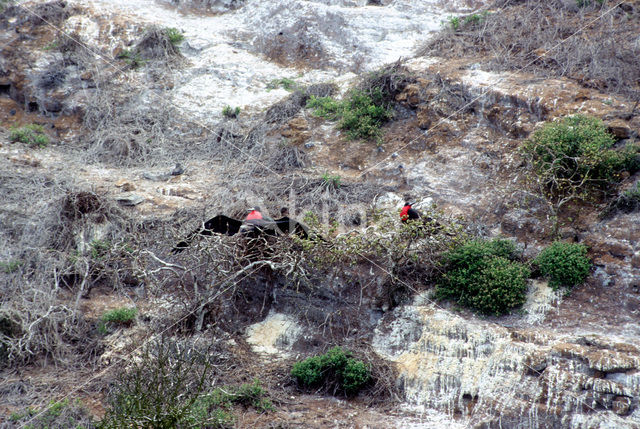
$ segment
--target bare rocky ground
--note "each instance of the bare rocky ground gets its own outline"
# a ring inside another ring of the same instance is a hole
[[[587,244],[595,267],[587,282],[564,297],[551,292],[544,282],[534,282],[523,314],[486,318],[430,301],[425,292],[400,301],[384,295],[382,286],[392,275],[369,263],[346,268],[318,282],[318,289],[300,290],[265,272],[240,280],[225,305],[198,308],[198,278],[208,280],[207,273],[193,269],[173,278],[156,274],[198,261],[200,267],[218,262],[196,250],[174,257],[168,251],[177,238],[220,210],[237,216],[248,205],[259,204],[274,215],[283,204],[297,204],[299,215],[308,209],[339,219],[341,234],[362,230],[372,207],[398,210],[405,195],[417,200],[423,208],[435,203],[447,216],[462,218],[468,228],[483,236],[505,235],[516,239],[530,258],[550,240],[551,222],[543,199],[531,198],[518,148],[540,122],[579,112],[602,118],[622,144],[639,141],[640,120],[632,95],[614,92],[585,75],[546,76],[539,69],[505,70],[490,61],[490,54],[474,47],[460,56],[455,46],[411,58],[402,64],[410,78],[396,95],[395,119],[383,128],[382,150],[373,143],[348,140],[333,124],[312,115],[296,97],[284,90],[264,91],[237,121],[218,117],[222,101],[214,101],[209,122],[205,103],[186,113],[171,102],[173,96],[206,86],[197,80],[217,71],[193,62],[188,49],[213,49],[204,42],[186,37],[183,57],[164,50],[137,69],[118,53],[136,47],[146,23],[80,2],[27,3],[38,15],[11,9],[0,23],[0,147],[2,207],[2,261],[28,260],[17,272],[0,273],[3,314],[19,314],[34,334],[21,347],[27,358],[4,367],[0,395],[1,424],[11,428],[10,414],[29,406],[40,407],[73,391],[97,418],[104,413],[109,382],[122,362],[132,359],[138,347],[160,331],[222,344],[234,363],[221,368],[224,384],[261,380],[276,406],[275,413],[238,412],[237,427],[599,427],[638,427],[640,372],[640,212],[620,213],[602,219],[605,203],[575,207],[562,218],[561,237]],[[394,398],[376,391],[348,401],[298,392],[289,377],[292,361],[338,342],[372,351],[392,364]],[[251,44],[275,64],[303,74],[304,85],[334,77],[340,92],[355,75],[332,74],[334,69],[357,71],[358,57],[346,57],[313,38],[292,56],[264,42]],[[124,231],[141,241],[133,262],[114,256],[114,264],[92,265],[83,273],[60,259],[65,252],[89,253],[94,240],[116,240]],[[134,304],[140,312],[136,324],[101,338],[94,328],[104,311]],[[9,141],[9,127],[29,123],[42,124],[52,143],[43,149]],[[637,33],[640,3],[626,0],[619,7],[629,23],[620,34],[620,53],[639,52],[626,37]],[[73,29],[93,53],[61,38],[55,28]],[[324,193],[322,174],[340,175],[342,187],[331,194]],[[501,2],[492,9],[513,16],[525,16],[519,6]],[[205,16],[219,17],[230,5],[212,1]],[[299,35],[309,34],[298,22],[283,21],[282,26]],[[118,200],[133,193],[144,201],[129,207]],[[313,70],[317,55],[327,54],[325,69]],[[638,175],[624,178],[621,191],[638,181]],[[169,174],[178,161],[186,169],[182,175]],[[194,20],[200,15],[188,7],[179,11]],[[375,7],[344,1],[344,8]],[[39,331],[56,337],[35,339]],[[94,53],[109,57],[107,64]],[[76,212],[66,210],[68,200]]]

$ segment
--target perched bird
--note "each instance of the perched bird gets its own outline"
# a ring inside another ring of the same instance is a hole
[[[171,252],[175,254],[181,252],[187,248],[198,235],[205,236],[210,236],[214,233],[231,236],[239,233],[249,238],[255,238],[263,235],[272,236],[276,236],[284,234],[293,234],[303,239],[309,239],[308,226],[288,217],[288,212],[285,208],[280,212],[286,215],[276,220],[264,215],[260,212],[260,208],[256,206],[248,210],[248,214],[243,221],[228,217],[224,215],[218,215],[210,219],[203,223],[202,227],[191,232],[186,238],[175,245]]]
[[[214,233],[232,236],[239,232],[243,222],[223,215],[218,215],[203,223],[202,227],[193,231],[183,240],[176,244],[176,246],[172,249],[172,253],[179,253],[186,249],[192,242],[195,237],[199,235],[206,236],[210,236]]]
[[[415,209],[412,208],[413,203],[409,202],[405,202],[405,204],[400,213],[400,217],[402,222],[406,222],[410,220],[416,220],[421,219],[422,216],[420,212]]]
[[[281,209],[281,218],[275,220],[276,226],[284,233],[289,234],[293,234],[303,239],[309,239],[309,234],[308,227],[299,222],[289,217],[288,209],[285,207]]]

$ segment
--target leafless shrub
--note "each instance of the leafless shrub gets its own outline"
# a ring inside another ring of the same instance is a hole
[[[420,50],[422,55],[438,55],[450,57],[481,55],[490,57],[484,63],[496,70],[520,70],[532,72],[547,77],[565,76],[575,80],[585,86],[611,93],[619,93],[636,98],[640,95],[640,46],[636,41],[640,26],[638,18],[639,11],[626,12],[620,7],[598,19],[600,12],[594,1],[592,7],[568,8],[561,1],[543,2],[511,2],[497,13],[490,13],[477,20],[469,20],[469,25],[463,24],[457,31],[450,27]],[[611,6],[602,4],[603,9]]]
[[[402,59],[373,72],[368,73],[357,86],[357,89],[371,95],[376,91],[380,91],[386,104],[395,101],[395,96],[404,90],[407,85],[415,80],[415,79],[402,64]]]
[[[47,356],[58,362],[66,362],[75,354],[95,357],[98,341],[89,334],[91,328],[78,309],[79,300],[96,283],[103,282],[116,289],[129,285],[128,278],[135,278],[132,253],[125,248],[125,243],[134,241],[131,234],[134,230],[132,223],[113,203],[90,191],[76,189],[73,184],[45,176],[34,175],[32,171],[3,169],[6,173],[0,175],[4,205],[0,213],[5,241],[0,258],[9,268],[0,273],[0,319],[4,319],[11,328],[2,333],[1,340],[10,364],[29,362]]]
[[[59,24],[69,18],[71,10],[66,1],[61,0],[38,4],[29,9],[33,10],[33,14],[29,14],[24,18],[34,25],[55,24]]]
[[[322,42],[318,35],[318,29],[311,25],[309,20],[305,19],[304,21],[298,21],[289,27],[278,31],[274,34],[268,34],[256,41],[255,47],[270,60],[285,65],[303,65],[312,64],[316,67],[330,64],[329,57],[323,46]]]
[[[145,31],[141,39],[136,43],[134,51],[141,56],[142,60],[151,60],[167,62],[175,61],[183,58],[178,48],[172,43],[166,30],[156,26],[152,26]]]
[[[166,98],[160,94],[150,93],[115,85],[102,88],[88,99],[83,120],[86,129],[90,131],[87,138],[88,146],[81,155],[88,163],[97,161],[127,165],[143,162],[147,165],[159,160],[173,162],[177,152],[184,150],[178,142],[189,138],[190,133],[180,120],[181,116],[173,107],[166,102]]]

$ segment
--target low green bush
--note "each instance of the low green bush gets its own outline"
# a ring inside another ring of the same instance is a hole
[[[307,108],[314,109],[314,114],[329,120],[339,120],[338,128],[346,131],[348,137],[353,140],[358,139],[380,138],[381,126],[391,118],[392,114],[384,100],[384,96],[381,90],[376,88],[369,92],[365,92],[357,89],[352,90],[344,100],[338,101],[330,97],[323,97],[319,98],[312,96],[307,103]]]
[[[558,241],[553,243],[542,251],[534,261],[543,275],[549,279],[549,284],[552,288],[557,289],[562,286],[571,287],[578,285],[584,282],[588,275],[591,268],[591,263],[587,255],[587,250],[585,246],[581,244],[560,242]]]
[[[31,146],[40,147],[46,147],[49,143],[49,139],[41,125],[34,124],[30,124],[19,128],[17,127],[12,127],[9,139],[13,142],[19,142],[27,144]]]
[[[323,388],[334,393],[341,392],[348,396],[355,395],[366,385],[372,380],[370,368],[362,361],[354,359],[349,351],[346,351],[339,347],[334,347],[323,355],[313,356],[294,364],[291,373],[299,385],[305,388]]]
[[[132,322],[135,318],[138,310],[135,308],[129,308],[124,307],[111,310],[104,314],[101,319],[104,322],[108,323],[127,324]]]
[[[565,118],[558,122],[548,123],[534,133],[532,137],[522,148],[523,155],[529,160],[534,172],[542,181],[550,196],[561,198],[571,194],[585,199],[590,192],[596,188],[606,192],[612,183],[618,183],[623,171],[634,172],[640,168],[640,158],[638,145],[630,145],[620,151],[611,149],[615,142],[612,135],[608,133],[606,125],[599,119],[581,115],[573,115]]]
[[[341,177],[338,175],[332,175],[328,173],[324,173],[322,177],[323,182],[323,186],[327,189],[339,189],[341,185]]]
[[[471,308],[484,314],[502,315],[508,313],[512,309],[524,303],[526,299],[527,279],[530,273],[527,267],[516,260],[516,248],[514,242],[503,239],[495,239],[490,241],[480,240],[469,241],[453,249],[445,255],[445,271],[437,283],[435,294],[438,299],[452,300],[465,307]]]
[[[130,325],[134,321],[137,314],[137,308],[129,308],[123,307],[108,311],[102,316],[98,325],[98,330],[101,334],[105,335],[109,333],[110,329],[118,325],[123,326]]]

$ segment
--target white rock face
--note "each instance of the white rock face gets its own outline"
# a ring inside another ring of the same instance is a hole
[[[273,355],[280,358],[289,356],[290,346],[303,334],[303,329],[292,317],[278,313],[271,313],[263,321],[250,326],[247,330],[247,342],[252,345],[254,351],[262,354]]]
[[[385,317],[376,332],[373,344],[378,353],[396,364],[407,401],[413,404],[469,417],[471,422],[502,422],[503,427],[563,427],[580,428],[611,427],[636,427],[640,422],[640,414],[636,411],[627,416],[618,404],[637,403],[637,376],[638,360],[638,349],[626,345],[619,350],[615,338],[562,336],[550,331],[506,328],[489,321],[463,318],[420,299],[415,304],[400,308]],[[538,283],[538,291],[530,298],[539,303],[547,301],[534,296],[547,286]]]

